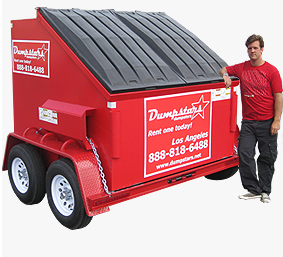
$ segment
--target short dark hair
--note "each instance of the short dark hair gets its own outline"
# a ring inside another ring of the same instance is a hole
[[[263,39],[260,35],[256,35],[254,34],[252,35],[248,38],[246,42],[246,46],[248,47],[248,45],[256,41],[259,41],[260,45],[261,49],[262,48],[264,47],[264,43]]]

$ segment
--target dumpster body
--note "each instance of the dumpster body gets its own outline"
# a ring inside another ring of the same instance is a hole
[[[86,222],[77,226],[64,224],[64,218],[72,216],[74,207],[69,207],[65,214],[63,205],[77,206],[76,202],[71,200],[76,193],[72,184],[57,189],[55,181],[66,178],[66,174],[49,178],[56,170],[54,164],[63,159],[70,160],[75,172],[85,214],[90,217],[108,210],[108,206],[154,191],[199,177],[206,176],[216,179],[227,178],[236,172],[238,164],[237,148],[238,128],[236,124],[237,96],[234,87],[238,85],[238,80],[234,78],[230,89],[226,89],[222,79],[217,73],[226,63],[194,35],[164,13],[124,12],[106,11],[58,10],[37,8],[37,19],[12,21],[12,45],[14,124],[14,131],[8,137],[3,169],[10,169],[10,177],[14,190],[21,192],[17,194],[21,200],[22,194],[31,193],[33,171],[28,170],[28,176],[23,176],[30,163],[24,160],[25,165],[21,172],[13,170],[13,165],[24,158],[12,151],[14,147],[25,144],[31,145],[38,152],[44,166],[43,173],[50,169],[42,179],[46,186],[49,204],[53,203],[59,214],[55,215],[62,224],[70,228],[79,228],[85,226]],[[22,181],[26,177],[26,189],[13,180]],[[59,189],[58,204],[53,196]],[[34,199],[27,204],[37,203]],[[40,194],[45,195],[45,188]]]

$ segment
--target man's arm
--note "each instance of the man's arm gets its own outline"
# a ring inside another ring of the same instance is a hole
[[[220,76],[222,76],[224,80],[226,88],[227,88],[231,87],[231,83],[232,83],[230,78],[229,75],[223,75],[228,72],[227,71],[226,67],[223,67],[220,71]]]
[[[276,93],[274,94],[275,100],[275,111],[274,120],[271,126],[270,133],[271,131],[271,135],[273,135],[277,134],[279,129],[280,129],[280,123],[282,111],[283,106],[282,93]]]

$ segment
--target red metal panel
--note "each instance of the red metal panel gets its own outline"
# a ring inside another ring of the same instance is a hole
[[[236,132],[237,130],[237,94],[236,94],[234,86],[232,87],[231,88],[231,103],[230,120],[230,128],[231,132]]]
[[[111,110],[110,115],[111,113],[111,134],[112,140],[111,138],[112,144],[112,157],[115,159],[120,157],[121,138],[121,112],[114,109],[115,110]]]
[[[211,136],[211,151],[210,158],[204,161],[175,169],[167,172],[158,174],[151,177],[144,177],[145,153],[145,124],[144,97],[139,93],[140,98],[122,100],[122,95],[117,101],[115,110],[119,112],[120,119],[119,123],[121,127],[120,132],[121,136],[120,141],[120,157],[116,159],[111,159],[111,176],[108,176],[111,186],[111,190],[116,190],[134,185],[140,183],[145,182],[187,169],[195,168],[196,166],[205,164],[219,160],[234,155],[235,136],[236,132],[231,131],[231,123],[230,121],[231,111],[234,116],[235,108],[231,109],[234,104],[232,104],[230,91],[226,91],[223,83],[211,85],[199,85],[196,91],[190,91],[193,95],[197,91],[206,91],[214,94],[211,106]],[[199,132],[206,132],[199,122],[203,119],[198,115],[193,121],[196,126],[200,126]],[[151,92],[151,96],[158,96],[163,94],[163,98],[167,96],[163,91],[159,91]],[[175,132],[175,125],[174,130],[169,136],[173,140],[178,139],[179,132]],[[186,94],[188,88],[176,90],[176,94]],[[175,124],[181,126],[188,123],[184,120]],[[178,146],[174,140],[175,154],[181,149],[177,149]],[[168,99],[172,99],[173,92],[175,91],[171,89]],[[170,148],[168,145],[168,149],[165,149],[168,157]],[[233,82],[234,87],[238,82]],[[144,96],[149,97],[148,92]],[[199,102],[198,98],[193,102]],[[159,131],[161,126],[155,129]],[[163,130],[166,126],[162,125]],[[185,133],[182,137],[184,140]],[[186,148],[190,147],[189,143]],[[163,164],[161,162],[156,164]]]

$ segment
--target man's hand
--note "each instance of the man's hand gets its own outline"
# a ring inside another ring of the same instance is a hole
[[[270,131],[271,135],[276,135],[278,132],[280,128],[280,121],[278,121],[274,120],[271,126],[271,127]]]
[[[270,132],[272,136],[277,134],[279,129],[280,129],[280,122],[282,111],[283,104],[282,93],[275,93],[274,95],[275,99],[275,103],[274,105],[275,111],[274,120],[271,126]]]
[[[231,87],[232,82],[230,77],[228,76],[223,76],[224,81],[226,88],[226,89],[230,87]]]
[[[222,76],[224,80],[226,89],[230,87],[231,87],[232,82],[231,81],[230,77],[226,74],[227,72],[227,71],[226,67],[224,67],[220,70],[219,74],[220,72],[220,76]]]

